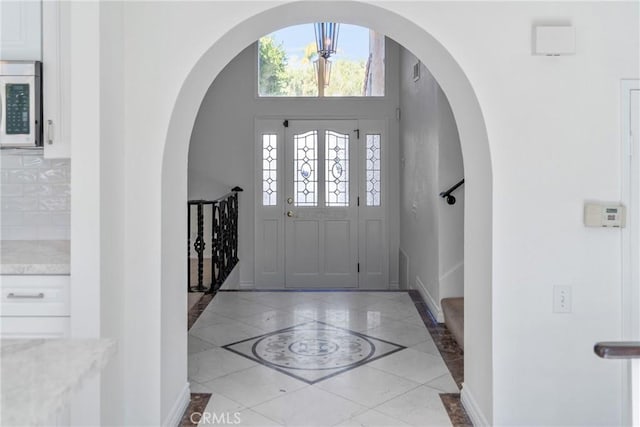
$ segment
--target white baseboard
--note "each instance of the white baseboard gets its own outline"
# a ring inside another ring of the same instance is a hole
[[[169,427],[176,427],[180,426],[181,421],[186,409],[189,405],[190,401],[190,389],[188,381],[184,387],[170,411],[163,425]]]
[[[255,286],[254,282],[244,281],[242,282],[240,282],[239,287],[241,289],[254,289],[255,287]]]
[[[460,297],[464,295],[464,262],[460,261],[446,272],[440,276],[439,282],[440,290],[440,298],[443,299],[449,297]]]
[[[398,277],[399,281],[399,285],[404,289],[411,289],[411,285],[409,282],[409,266],[410,260],[408,254],[401,248],[399,248],[399,266],[398,264],[399,271],[399,275]]]
[[[444,322],[444,317],[440,306],[431,295],[426,286],[422,282],[418,276],[416,276],[415,286],[425,301],[431,312],[436,318],[437,322],[442,323]]]
[[[462,404],[466,411],[473,425],[477,427],[482,426],[488,426],[490,425],[480,408],[472,394],[467,385],[463,383],[461,393],[461,400]]]

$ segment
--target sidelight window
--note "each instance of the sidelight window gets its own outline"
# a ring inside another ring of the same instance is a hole
[[[377,134],[366,134],[366,164],[365,168],[366,176],[366,206],[381,206],[381,135]]]
[[[262,137],[263,159],[263,190],[263,206],[273,206],[277,205],[277,154],[277,134],[264,134]]]

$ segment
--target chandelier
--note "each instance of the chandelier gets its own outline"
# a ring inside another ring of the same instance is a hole
[[[327,59],[332,55],[336,53],[339,29],[339,23],[325,22],[315,23],[315,34],[317,50],[320,57]]]
[[[316,44],[318,56],[318,60],[314,61],[318,84],[318,96],[324,96],[324,89],[329,86],[331,67],[331,61],[328,59],[337,52],[337,47],[339,28],[340,24],[331,22],[319,22],[314,24]]]
[[[314,66],[317,77],[319,74],[319,63],[323,61],[323,68],[324,70],[323,75],[323,79],[324,87],[328,87],[330,83],[331,66],[332,64],[330,60],[328,59],[324,59],[323,57],[323,60],[317,59],[319,60],[314,61]]]

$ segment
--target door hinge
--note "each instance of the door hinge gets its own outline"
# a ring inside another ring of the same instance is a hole
[[[356,132],[357,139],[360,139],[360,131],[359,129],[355,129],[354,132]]]
[[[290,127],[289,126],[289,120],[285,119],[283,122],[283,126],[286,128]]]
[[[357,271],[359,274],[360,270],[360,263],[357,263]]]
[[[360,206],[360,198],[358,195],[357,200],[357,206]]]

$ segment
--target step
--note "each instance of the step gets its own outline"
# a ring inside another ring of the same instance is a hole
[[[461,349],[464,349],[464,297],[456,297],[454,298],[445,298],[441,300],[441,305],[443,312],[446,326],[454,337]]]

